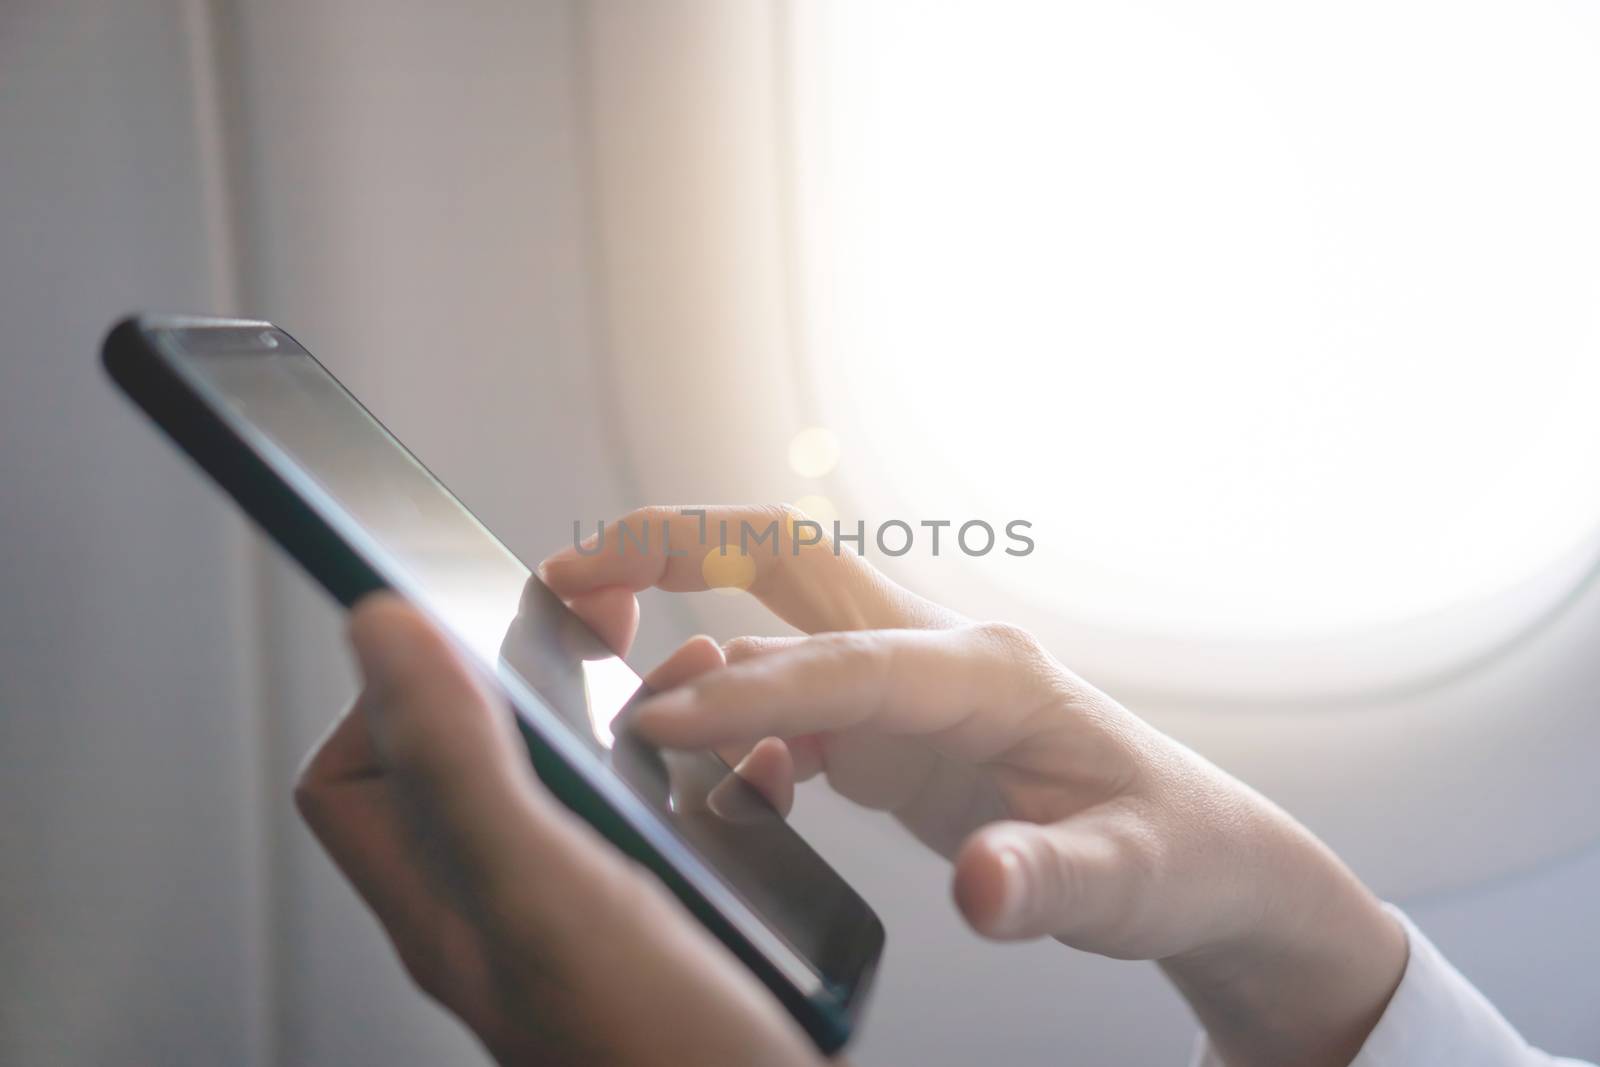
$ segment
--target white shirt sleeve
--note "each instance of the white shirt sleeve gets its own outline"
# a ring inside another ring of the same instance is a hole
[[[1409,959],[1401,981],[1387,1008],[1350,1067],[1593,1067],[1574,1060],[1553,1057],[1530,1047],[1473,984],[1461,975],[1398,909],[1387,907],[1405,929],[1409,944]],[[1202,1034],[1197,1044],[1193,1067],[1226,1067]]]

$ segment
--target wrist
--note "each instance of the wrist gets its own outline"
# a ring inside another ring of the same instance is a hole
[[[1325,845],[1282,812],[1260,798],[1262,824],[1255,834],[1250,890],[1237,927],[1215,941],[1160,962],[1163,970],[1193,1008],[1220,1056],[1232,1067],[1291,1062],[1309,1067],[1344,1067],[1352,1060],[1383,1013],[1405,969],[1408,952],[1405,932],[1377,899]]]

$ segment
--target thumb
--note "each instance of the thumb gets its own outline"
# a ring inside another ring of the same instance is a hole
[[[403,814],[447,885],[460,893],[463,907],[497,909],[509,898],[526,899],[531,887],[558,894],[562,885],[584,881],[576,868],[597,850],[574,847],[579,827],[538,788],[507,709],[487,694],[453,648],[422,614],[395,595],[382,593],[365,599],[352,611],[349,634],[368,690],[363,705],[377,756],[393,786]]]
[[[977,933],[1002,941],[1054,936],[1069,943],[1099,940],[1096,935],[1110,930],[1128,910],[1136,879],[1125,852],[1103,817],[1080,815],[1051,825],[1012,821],[992,823],[971,835],[957,854],[952,890],[959,910]]]

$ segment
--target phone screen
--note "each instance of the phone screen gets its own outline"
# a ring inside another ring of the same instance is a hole
[[[863,902],[751,787],[712,754],[654,750],[620,728],[617,717],[642,688],[639,676],[608,648],[307,352],[280,331],[260,331],[248,351],[233,345],[202,347],[202,331],[169,330],[168,353],[258,451],[350,539],[359,538],[404,593],[424,607],[502,682],[518,712],[550,740],[574,743],[608,770],[715,878],[723,890],[753,915],[732,907],[729,919],[807,995],[850,983],[862,959],[862,940],[875,921]]]

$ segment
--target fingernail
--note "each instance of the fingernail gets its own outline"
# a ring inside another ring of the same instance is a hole
[[[1002,891],[1000,908],[994,920],[994,933],[1005,935],[1015,932],[1021,925],[1026,912],[1027,892],[1023,859],[1020,850],[1010,842],[997,847],[996,856],[1001,872]]]

